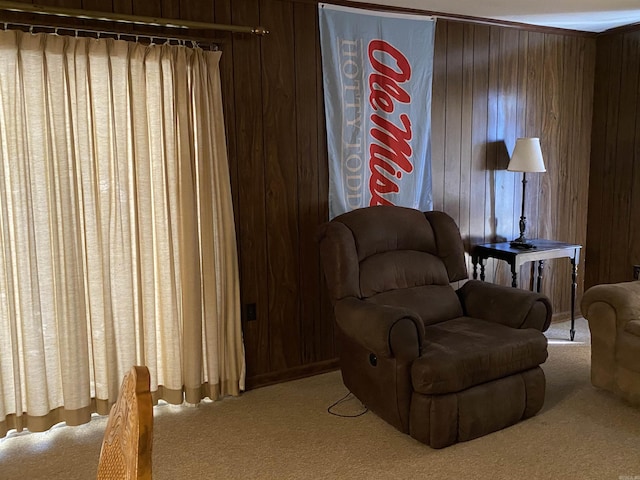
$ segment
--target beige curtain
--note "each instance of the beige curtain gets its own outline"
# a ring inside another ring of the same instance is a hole
[[[171,403],[197,403],[202,399],[238,394],[244,387],[244,354],[241,335],[237,257],[219,79],[219,53],[177,46],[144,45],[108,39],[90,39],[10,31],[0,32],[0,437],[10,429],[41,431],[62,420],[72,425],[89,421],[91,412],[106,414],[117,394],[123,374],[134,364],[148,365],[152,375],[152,392]]]

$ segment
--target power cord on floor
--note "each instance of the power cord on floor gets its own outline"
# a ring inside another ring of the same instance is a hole
[[[327,412],[332,415],[344,418],[355,418],[365,414],[370,410],[366,406],[362,405],[362,407],[364,410],[356,414],[350,415],[341,414],[336,412],[332,410],[342,403],[350,399],[349,397],[353,397],[355,399],[356,397],[349,391],[345,396],[335,402],[327,408]]]

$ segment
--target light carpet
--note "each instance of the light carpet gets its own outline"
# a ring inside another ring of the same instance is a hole
[[[640,410],[631,407],[609,393],[593,388],[589,381],[590,343],[586,321],[578,319],[576,341],[568,342],[568,322],[553,325],[547,333],[549,340],[549,358],[543,366],[547,379],[546,403],[538,415],[511,427],[474,440],[438,450],[432,449],[397,431],[370,412],[356,418],[344,418],[327,414],[327,407],[347,393],[338,371],[254,390],[239,397],[193,407],[157,406],[154,411],[154,479],[426,479],[591,479],[640,480]],[[95,479],[101,441],[106,418],[102,416],[81,427],[58,427],[42,434],[13,434],[0,441],[0,479]],[[352,399],[336,407],[337,413],[354,414],[361,410],[359,401]]]

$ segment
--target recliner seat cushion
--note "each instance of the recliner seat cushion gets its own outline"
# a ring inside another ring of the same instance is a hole
[[[494,323],[469,317],[460,317],[449,321],[428,326],[425,330],[425,337],[421,356],[413,363],[411,372],[414,391],[424,394],[443,394],[459,392],[470,387],[533,368],[545,362],[547,358],[547,339],[541,332],[531,329],[515,329]]]

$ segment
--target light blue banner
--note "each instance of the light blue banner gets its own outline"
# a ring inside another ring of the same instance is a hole
[[[435,21],[428,17],[380,13],[320,3],[319,12],[329,164],[329,212],[331,218],[351,210],[367,206],[390,204],[416,208],[424,211],[432,209],[431,166],[431,106]]]

